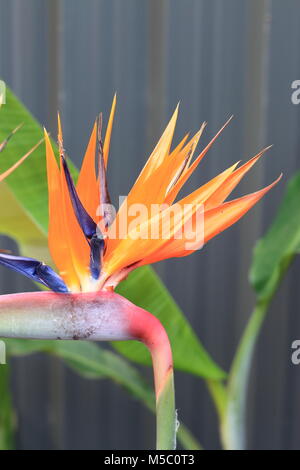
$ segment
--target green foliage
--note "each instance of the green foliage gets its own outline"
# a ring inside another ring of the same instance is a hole
[[[141,374],[127,361],[115,353],[100,347],[95,343],[84,341],[50,341],[11,339],[5,339],[8,355],[16,357],[31,354],[38,352],[43,352],[61,358],[71,368],[80,375],[88,379],[97,379],[108,378],[124,388],[134,397],[142,402],[150,411],[155,412],[155,399],[152,385],[146,382]],[[13,414],[10,401],[10,396],[8,388],[7,371],[7,366],[0,366],[0,396],[5,398],[0,407],[0,438],[4,435],[6,440],[0,441],[0,450],[2,442],[3,448],[7,448],[11,438],[11,423]],[[196,449],[201,449],[201,446],[187,428],[181,423],[178,433],[178,438],[184,448],[189,450]],[[4,424],[1,428],[1,422]]]
[[[257,243],[250,272],[250,281],[257,294],[258,299],[266,299],[273,295],[281,279],[294,256],[299,252],[300,242],[300,173],[297,173],[288,184],[286,193],[280,206],[276,217],[266,235]]]
[[[14,413],[13,409],[11,396],[10,392],[9,381],[10,372],[9,365],[1,365],[0,368],[0,434],[0,450],[8,450],[13,448],[14,442]]]
[[[238,449],[244,448],[246,439],[245,432],[246,397],[252,357],[256,341],[269,307],[282,279],[295,256],[299,252],[300,242],[300,173],[297,173],[290,181],[277,214],[267,233],[256,245],[250,272],[250,281],[257,295],[257,302],[241,340],[229,375],[227,404],[222,424],[222,434],[225,447]]]

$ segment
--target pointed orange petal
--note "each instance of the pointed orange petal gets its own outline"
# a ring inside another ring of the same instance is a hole
[[[58,111],[57,115],[58,127],[58,139],[59,145],[62,145],[63,140],[62,131],[61,121],[60,117],[60,113]]]
[[[181,174],[188,163],[188,160],[192,157],[205,126],[203,125],[201,128],[180,151],[179,149],[182,145],[182,140],[180,143],[164,160],[159,167],[157,167],[155,171],[149,175],[142,188],[139,196],[141,201],[148,206],[152,204],[161,204],[165,202],[165,197],[169,187],[176,183]]]
[[[80,291],[80,283],[74,268],[69,245],[67,239],[66,227],[65,227],[63,210],[60,174],[51,143],[46,131],[44,129],[46,149],[48,188],[49,221],[48,236],[48,243],[50,252],[53,260],[65,282],[72,291]]]
[[[110,233],[118,231],[119,220],[123,218],[126,205],[129,207],[133,204],[140,203],[147,205],[147,199],[151,194],[154,195],[156,191],[153,191],[152,183],[155,179],[156,176],[159,177],[159,168],[161,164],[169,154],[178,114],[178,109],[179,105],[178,104],[164,132],[141,172],[132,188],[131,189],[126,199],[120,208],[114,221],[108,232],[108,239]],[[117,240],[109,239],[107,249],[113,250],[118,243]],[[152,200],[152,204],[156,202],[156,200]],[[149,179],[152,174],[153,180]],[[150,192],[149,185],[151,189]]]
[[[203,224],[204,210],[204,205],[198,205],[198,207],[195,206],[195,210],[191,212],[191,217],[188,219],[184,219],[184,226],[180,227],[180,231],[174,234],[172,239],[166,241],[155,251],[143,258],[135,267],[141,266],[158,262],[172,257],[185,256],[192,253],[197,249],[202,248],[204,237],[204,228]],[[199,216],[200,229],[200,233],[195,231],[197,227],[199,229],[196,221]],[[187,243],[189,247],[187,250]],[[193,246],[197,244],[197,247]]]
[[[105,136],[103,148],[103,154],[105,166],[107,167],[109,152],[111,137],[112,130],[115,112],[116,106],[116,95],[115,93],[113,100],[109,119]]]
[[[218,206],[225,201],[230,194],[235,188],[244,176],[270,147],[267,147],[260,152],[255,156],[239,168],[232,173],[223,183],[205,202],[205,206],[206,210],[210,209],[214,207]]]
[[[172,159],[170,157],[167,161],[165,171],[163,176],[164,176],[165,181],[170,181],[167,186],[165,183],[166,190],[165,191],[165,198],[170,191],[174,186],[188,167],[191,160],[193,156],[197,146],[200,138],[206,125],[204,122],[199,130],[185,146],[182,150],[175,155]]]
[[[199,188],[189,195],[177,202],[176,204],[180,205],[183,211],[189,204],[191,207],[192,218],[199,210],[202,213],[207,200],[228,178],[232,174],[238,163],[238,162],[233,165]],[[182,240],[173,240],[162,243],[156,252],[155,252],[148,258],[140,263],[139,265],[148,264],[164,259],[169,257],[176,256],[174,252],[180,248],[182,243],[186,243],[186,239]],[[168,255],[169,251],[171,255]]]
[[[159,167],[164,160],[167,155],[169,154],[174,133],[178,115],[179,104],[178,104],[172,116],[172,117],[163,134],[151,155],[146,165],[147,166],[146,177],[148,177],[151,172],[156,168]]]
[[[89,266],[90,258],[90,249],[86,239],[77,220],[70,197],[68,187],[62,166],[63,144],[63,139],[61,125],[59,115],[58,116],[58,140],[60,151],[60,172],[61,190],[62,196],[61,201],[63,217],[65,226],[66,240],[69,246],[73,265],[83,290],[89,290],[90,276]]]
[[[182,205],[185,204],[201,204],[205,203],[209,198],[227,179],[232,173],[238,164],[238,161],[236,163],[212,179],[184,198],[177,202]],[[166,198],[166,203],[168,203],[168,198]]]
[[[173,235],[179,231],[185,221],[191,217],[194,210],[193,205],[187,205],[182,207],[178,204],[170,207],[139,224],[127,233],[126,238],[121,240],[114,250],[105,253],[103,270],[108,277],[117,271],[141,260],[159,249],[161,245],[166,243]]]
[[[76,188],[80,199],[83,205],[89,214],[97,224],[98,220],[99,222],[99,217],[97,215],[97,211],[100,201],[100,189],[99,185],[97,181],[95,165],[96,140],[97,138],[97,123],[95,122],[89,142],[86,151],[79,175],[77,184]]]
[[[175,129],[177,119],[178,115],[178,109],[179,105],[178,104],[165,130],[160,139],[146,163],[137,180],[131,191],[132,192],[138,193],[138,191],[152,172],[161,165],[165,158],[169,153]]]
[[[210,148],[225,128],[229,123],[233,117],[230,117],[226,123],[222,127],[199,155],[194,161],[183,173],[177,182],[174,186],[169,192],[167,196],[166,201],[170,204],[174,201],[180,190],[195,170]]]
[[[42,139],[30,150],[19,160],[11,167],[10,168],[0,175],[0,182],[4,180],[7,177],[26,160],[27,157],[34,152],[39,145],[43,142],[43,139]]]
[[[187,134],[172,152],[164,158],[163,162],[152,172],[140,187],[138,195],[136,191],[137,187],[134,187],[135,191],[129,193],[128,200],[127,202],[134,200],[136,202],[141,202],[146,205],[158,203],[163,203],[165,195],[170,179],[174,178],[175,175],[188,153],[191,149],[197,135],[193,137],[189,143],[183,148],[182,148],[187,138]]]
[[[181,151],[189,136],[189,133],[187,133],[178,144],[171,152],[170,154],[170,158],[172,158],[174,157]]]
[[[206,243],[211,239],[235,223],[247,213],[272,187],[278,183],[282,176],[281,174],[273,183],[257,192],[250,194],[223,204],[208,211],[204,211],[204,225],[202,237],[194,243],[184,237],[180,239],[175,238],[162,245],[159,250],[144,258],[138,265],[139,266],[156,262],[172,257],[181,257],[186,256],[201,248]],[[197,215],[196,210],[192,216],[192,226],[195,227],[195,218]],[[197,211],[203,211],[201,207]],[[189,248],[186,247],[188,243]]]
[[[189,205],[195,210],[199,204],[203,204],[210,196],[228,177],[234,170],[238,163],[236,163],[230,167],[202,186],[189,195],[177,202],[176,204],[180,205],[183,211],[185,205]],[[112,232],[108,231],[108,237],[106,249],[106,259],[109,259],[112,252],[117,252],[118,247],[121,242],[120,240],[116,239],[109,238],[110,233],[119,233],[119,223],[123,221],[123,217],[127,217],[126,216],[123,211],[121,217],[118,213],[119,219],[117,216],[117,224],[111,228]],[[146,216],[151,213],[151,203],[145,206],[146,210],[145,216],[145,220],[142,220],[139,226],[140,231],[144,223],[150,223],[154,224],[154,222],[149,219],[146,219]],[[129,248],[128,247],[122,248],[126,254]],[[165,204],[170,206],[170,210],[175,205]]]
[[[205,243],[235,223],[247,212],[273,187],[281,180],[282,173],[272,184],[256,192],[225,203],[217,207],[205,212],[205,234],[204,241]]]
[[[90,249],[85,237],[79,225],[74,212],[71,200],[70,199],[69,192],[63,171],[60,169],[62,197],[63,215],[66,228],[66,239],[70,249],[73,266],[80,281],[81,287],[85,290],[88,288],[90,275],[89,269],[90,253]]]

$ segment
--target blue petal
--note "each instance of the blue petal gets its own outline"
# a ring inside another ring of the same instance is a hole
[[[61,154],[63,168],[72,204],[77,220],[90,246],[90,271],[93,278],[98,279],[100,275],[102,264],[102,256],[104,248],[104,241],[99,228],[87,212],[81,202],[78,195],[71,176],[65,157]]]
[[[101,272],[102,264],[102,259],[104,248],[104,240],[95,236],[91,239],[90,245],[91,249],[90,260],[90,270],[93,278],[97,280],[99,277]]]
[[[0,253],[0,264],[1,264],[22,274],[31,279],[44,285],[49,288],[55,292],[65,293],[69,291],[63,280],[58,275],[51,267],[44,264],[39,261],[32,258],[23,257]]]
[[[104,160],[103,150],[103,146],[101,134],[102,128],[102,114],[100,114],[97,120],[97,144],[98,164],[98,168],[100,188],[100,192],[101,204],[105,205],[105,208],[103,212],[103,218],[106,228],[110,226],[114,219],[114,213],[110,209],[111,205],[111,201],[108,189],[107,180],[106,170]]]
[[[36,269],[36,273],[39,277],[45,284],[48,287],[55,292],[61,293],[65,293],[69,291],[66,285],[60,276],[49,266],[43,263],[40,263],[38,267]]]
[[[97,226],[96,224],[87,212],[81,202],[79,198],[72,179],[66,160],[63,155],[62,157],[61,155],[63,168],[71,200],[74,211],[78,222],[86,238],[90,240],[96,232]]]

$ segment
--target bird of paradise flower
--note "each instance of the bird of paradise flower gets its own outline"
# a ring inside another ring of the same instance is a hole
[[[174,393],[172,352],[166,332],[157,318],[114,292],[115,287],[135,268],[172,257],[184,257],[199,248],[199,241],[186,250],[187,234],[176,236],[181,231],[184,219],[194,223],[200,207],[203,218],[201,246],[237,221],[265,195],[279,180],[281,176],[270,185],[258,191],[228,202],[224,202],[244,176],[260,158],[266,149],[238,168],[236,164],[222,172],[210,181],[176,203],[182,210],[182,216],[173,219],[168,231],[168,237],[148,238],[149,229],[163,223],[172,210],[179,192],[224,128],[227,122],[197,157],[193,159],[197,145],[205,127],[205,122],[190,140],[187,134],[174,149],[170,151],[178,113],[177,107],[167,127],[116,216],[111,209],[106,173],[116,101],[114,97],[104,141],[101,136],[102,116],[98,116],[92,131],[76,186],[70,173],[64,148],[61,124],[58,117],[59,165],[56,159],[48,134],[45,129],[45,139],[49,200],[49,224],[48,239],[49,249],[58,273],[49,266],[35,259],[0,252],[0,264],[19,272],[53,291],[5,295],[0,297],[0,336],[42,339],[140,340],[149,348],[153,363],[157,410],[157,449],[174,449],[176,440],[176,419]],[[137,225],[140,237],[132,236],[130,229],[122,238],[114,236],[123,219],[127,208],[136,203],[142,203],[148,210],[153,203],[161,208],[155,215],[142,217]],[[27,155],[14,166],[16,167],[25,159]],[[8,176],[12,169],[1,176]]]

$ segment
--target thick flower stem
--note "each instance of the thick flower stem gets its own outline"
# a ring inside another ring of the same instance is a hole
[[[134,318],[132,318],[132,329],[134,336],[144,343],[150,351],[153,365],[155,386],[156,398],[157,430],[157,441],[156,448],[159,450],[171,450],[176,448],[176,434],[177,422],[175,406],[174,380],[172,354],[169,340],[166,331],[158,319],[146,311],[139,309],[139,311],[134,310]]]
[[[6,337],[40,339],[108,341],[135,340],[143,342],[150,351],[153,364],[156,399],[157,421],[157,448],[163,450],[170,450],[176,447],[176,417],[174,395],[173,370],[172,352],[167,334],[159,320],[148,312],[138,307],[119,295],[112,292],[100,292],[96,293],[64,294],[58,294],[51,292],[40,292],[6,295],[0,296],[0,337]]]
[[[157,426],[157,450],[169,450],[176,449],[176,438],[177,420],[175,408],[175,401],[174,378],[173,369],[170,369],[162,390],[157,398],[156,404]]]

